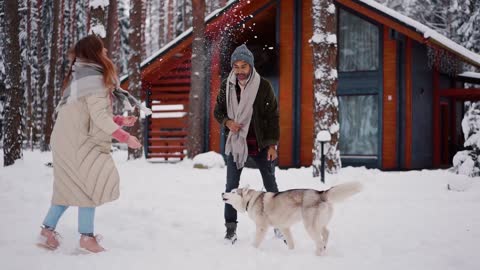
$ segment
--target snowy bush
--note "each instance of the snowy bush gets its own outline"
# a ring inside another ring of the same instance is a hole
[[[196,155],[193,159],[193,167],[195,168],[204,169],[213,168],[215,167],[222,168],[225,166],[225,162],[221,154],[212,151],[209,152]]]
[[[466,113],[462,121],[462,129],[465,137],[465,141],[464,146],[466,150],[461,151],[456,154],[453,159],[453,166],[452,171],[458,174],[468,175],[472,177],[476,176],[480,176],[480,164],[479,160],[480,150],[480,103],[472,103],[470,107]]]

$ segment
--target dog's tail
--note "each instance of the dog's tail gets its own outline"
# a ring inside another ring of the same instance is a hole
[[[327,191],[327,197],[328,201],[335,203],[344,201],[346,199],[360,192],[363,188],[362,184],[360,182],[356,181],[354,182],[349,182],[338,185],[337,185],[333,187]]]

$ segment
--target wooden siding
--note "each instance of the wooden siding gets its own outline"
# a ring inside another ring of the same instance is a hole
[[[396,135],[397,125],[397,75],[396,41],[390,39],[389,31],[389,27],[384,27],[383,42],[383,112],[383,124],[382,167],[384,169],[395,169],[397,166],[397,155],[396,151],[397,141]]]
[[[412,109],[412,48],[412,40],[408,37],[406,38],[405,55],[406,59],[405,60],[405,132],[404,136],[405,146],[405,155],[404,166],[407,170],[411,168],[412,160],[412,116],[413,118]]]
[[[301,130],[300,145],[300,166],[311,166],[313,157],[312,148],[313,150],[314,122],[313,111],[314,105],[313,82],[313,50],[309,43],[309,39],[313,36],[313,30],[311,14],[311,9],[312,1],[303,1],[302,6],[302,39],[301,58],[302,62],[301,75],[301,102],[300,106],[301,114],[300,126]]]
[[[279,154],[279,165],[284,167],[293,166],[293,153],[292,149],[293,139],[293,94],[294,58],[294,39],[293,41],[294,33],[294,0],[284,0],[280,2],[280,21],[279,32],[280,48],[280,55],[279,60],[280,64],[279,71],[279,98],[280,120],[280,131]]]

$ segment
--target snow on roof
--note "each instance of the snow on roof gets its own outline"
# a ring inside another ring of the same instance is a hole
[[[168,43],[142,62],[140,66],[143,67],[153,61],[159,56],[170,49],[173,46],[188,36],[192,33],[193,29],[192,26],[185,31],[177,37]],[[224,7],[216,10],[212,12],[212,13],[205,17],[205,22],[209,21],[215,17],[219,16],[223,11],[227,9],[231,6],[236,2],[239,0],[230,0]],[[128,78],[128,75],[125,75],[120,78],[121,83],[122,82]],[[160,61],[162,60],[161,58]]]
[[[458,76],[470,78],[476,79],[480,79],[480,73],[472,72],[464,72],[460,74],[458,74]]]
[[[372,0],[357,0],[403,23],[415,29],[424,36],[425,39],[430,39],[442,46],[460,55],[471,63],[480,66],[480,55],[473,52],[456,43],[448,38],[439,33],[425,25],[406,16],[379,3]]]

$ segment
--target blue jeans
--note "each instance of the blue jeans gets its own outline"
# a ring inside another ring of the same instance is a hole
[[[78,207],[78,232],[81,234],[93,234],[94,230],[94,225],[95,207]],[[69,206],[55,205],[51,205],[51,206],[43,222],[43,225],[55,229],[60,218]]]
[[[264,186],[267,192],[278,192],[278,188],[276,183],[275,172],[275,161],[271,161],[267,160],[268,148],[264,148],[263,150],[259,152],[256,156],[250,156],[255,162],[261,174]],[[243,168],[237,169],[236,165],[231,154],[227,158],[227,175],[226,188],[225,192],[229,192],[234,189],[238,188],[241,174]],[[237,222],[237,211],[229,204],[225,204],[224,213],[225,223]]]

